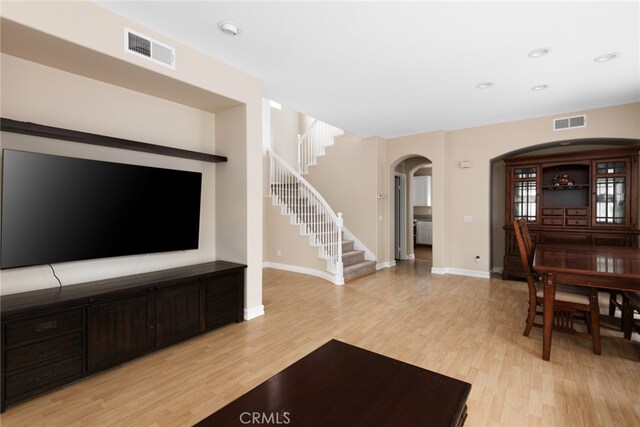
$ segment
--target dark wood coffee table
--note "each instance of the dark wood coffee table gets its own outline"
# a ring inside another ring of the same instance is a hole
[[[466,401],[471,388],[470,384],[338,341],[332,340],[200,422],[197,426],[283,425],[300,426],[462,426],[467,416]]]

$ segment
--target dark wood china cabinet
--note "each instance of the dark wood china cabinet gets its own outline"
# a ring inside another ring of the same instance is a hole
[[[506,158],[505,247],[503,279],[524,277],[512,223],[515,218],[526,218],[533,241],[540,243],[558,243],[615,246],[638,246],[638,226],[638,147],[628,147],[555,154]]]

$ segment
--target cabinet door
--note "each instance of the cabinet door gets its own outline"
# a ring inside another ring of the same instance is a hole
[[[168,287],[158,288],[156,296],[156,340],[158,347],[169,345],[199,334],[204,331],[204,318],[203,297],[200,280]]]
[[[425,227],[417,227],[417,243],[420,244],[430,244],[431,232],[431,228]]]
[[[414,206],[427,206],[427,176],[417,176],[413,178],[413,194],[414,198],[413,203]]]
[[[88,308],[87,350],[88,370],[94,372],[126,362],[152,350],[155,346],[155,329],[154,294],[147,293],[129,296],[106,302],[96,303]]]
[[[432,227],[427,227],[426,230],[425,235],[426,233],[426,244],[431,245],[432,245]]]
[[[629,214],[630,204],[628,203],[629,195],[629,159],[612,159],[603,161],[593,161],[593,209],[592,224],[595,226],[612,226],[629,227]]]
[[[522,166],[508,168],[509,177],[507,182],[511,182],[511,202],[509,222],[519,218],[524,218],[527,222],[536,224],[540,221],[538,212],[540,207],[538,202],[540,185],[540,169],[538,165]]]

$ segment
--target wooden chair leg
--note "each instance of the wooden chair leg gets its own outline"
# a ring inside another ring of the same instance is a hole
[[[528,337],[533,327],[535,321],[536,311],[536,306],[535,302],[530,301],[528,314],[526,326],[523,335]]]
[[[597,290],[594,290],[591,295],[591,308],[590,312],[591,322],[591,332],[593,344],[593,350],[595,354],[600,355],[601,353],[601,345],[599,323],[599,312],[598,297]]]
[[[608,294],[610,295],[609,304],[609,316],[614,318],[616,309],[616,304],[615,302],[617,299],[618,292],[612,291]]]
[[[626,296],[623,296],[623,334],[625,339],[630,340],[631,338],[633,326],[632,324],[633,320],[633,309],[631,305],[627,302]]]

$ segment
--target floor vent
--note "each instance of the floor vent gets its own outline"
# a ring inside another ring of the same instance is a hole
[[[166,66],[175,69],[175,49],[171,47],[156,41],[151,38],[135,32],[125,27],[124,45],[125,51],[148,59],[152,61]]]
[[[586,115],[582,115],[578,116],[570,117],[554,119],[553,122],[553,129],[554,131],[570,129],[573,128],[586,127]]]

